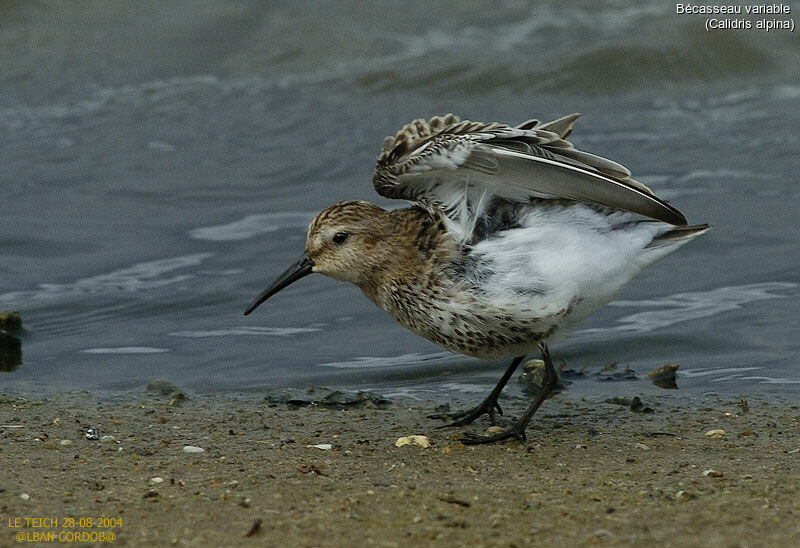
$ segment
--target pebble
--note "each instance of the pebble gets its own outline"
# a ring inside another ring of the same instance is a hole
[[[528,385],[532,387],[540,387],[544,374],[545,364],[543,360],[539,359],[532,359],[525,362],[522,367],[522,371],[518,379],[519,383]]]
[[[409,436],[401,437],[396,440],[395,445],[396,447],[400,447],[406,445],[415,445],[424,448],[430,447],[430,441],[428,437],[423,435],[411,435]]]
[[[707,431],[704,435],[709,438],[712,439],[721,439],[726,433],[726,431],[722,429],[714,429]]]
[[[314,448],[322,450],[331,450],[332,448],[332,444],[328,443],[323,443],[325,444],[308,445],[307,447],[312,448]]]
[[[21,499],[26,501],[30,499],[30,495],[27,493],[22,493],[20,496]]]
[[[390,401],[380,396],[364,391],[353,392],[347,391],[333,390],[326,388],[314,388],[310,389],[275,389],[268,392],[265,398],[266,402],[271,405],[280,404],[287,404],[293,406],[306,406],[310,405],[338,409],[360,407],[367,404],[371,404],[379,406],[388,405]]]
[[[652,381],[655,386],[666,389],[677,389],[678,387],[676,381],[676,373],[680,365],[676,363],[670,363],[655,369],[647,374],[646,377]]]
[[[91,426],[86,430],[85,435],[86,439],[89,440],[93,441],[100,440],[101,438],[99,431],[96,427],[92,426]]]
[[[158,477],[153,477],[148,481],[153,484],[159,484],[164,482],[164,478],[160,477],[156,476]]]
[[[183,447],[183,451],[187,453],[199,453],[204,452],[206,451],[202,448],[197,446],[187,445]]]
[[[172,396],[177,393],[182,393],[180,387],[166,380],[154,380],[148,384],[146,388],[148,392],[160,396]]]
[[[675,501],[686,501],[691,500],[697,498],[697,494],[694,491],[680,490],[675,494]]]
[[[636,448],[644,450],[650,450],[651,448],[647,445],[643,443],[632,443],[633,447]]]
[[[702,472],[703,476],[714,478],[719,478],[724,477],[724,473],[713,469],[707,469]]]
[[[68,447],[73,445],[73,443],[72,441],[68,439],[65,439],[60,441],[60,445],[63,446]]]
[[[256,519],[251,527],[248,532],[244,534],[244,537],[250,537],[256,534],[260,529],[262,522],[263,521],[259,518],[257,519]]]

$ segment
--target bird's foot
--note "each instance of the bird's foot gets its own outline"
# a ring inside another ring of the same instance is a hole
[[[516,439],[522,442],[526,442],[525,426],[517,422],[497,434],[486,436],[479,435],[467,432],[463,433],[464,438],[459,441],[465,445],[473,445],[488,444],[509,439]]]
[[[495,412],[501,416],[503,412],[497,401],[497,397],[490,394],[486,399],[473,409],[452,413],[443,413],[428,415],[428,418],[435,419],[451,420],[452,422],[439,426],[439,428],[445,428],[462,426],[470,424],[484,414],[488,414],[492,425],[495,425]]]

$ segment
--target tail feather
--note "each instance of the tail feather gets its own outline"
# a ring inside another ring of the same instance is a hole
[[[704,233],[710,229],[711,225],[703,223],[698,225],[675,227],[668,231],[655,237],[644,249],[650,249],[664,246],[681,245],[698,236]]]

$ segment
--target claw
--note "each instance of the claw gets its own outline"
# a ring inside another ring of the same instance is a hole
[[[527,441],[524,429],[521,429],[517,424],[505,430],[492,436],[483,436],[467,432],[463,433],[464,438],[460,441],[465,445],[471,445],[488,444],[513,438],[523,442]]]
[[[525,429],[531,418],[556,385],[558,377],[546,346],[542,344],[542,354],[546,367],[542,385],[534,400],[522,416],[510,427],[494,435],[488,436],[482,436],[470,433],[464,433],[463,444],[470,445],[487,444],[514,438],[524,442],[526,441]],[[458,426],[469,423],[485,412],[489,414],[492,424],[494,424],[494,413],[495,409],[503,414],[497,402],[497,395],[517,366],[522,358],[518,358],[514,360],[496,389],[477,407],[460,420],[445,426]]]
[[[507,383],[513,373],[524,359],[524,355],[515,358],[509,366],[501,379],[487,397],[477,406],[470,410],[455,413],[451,414],[447,413],[428,415],[428,418],[437,419],[449,419],[455,421],[448,424],[440,426],[439,428],[462,426],[469,424],[484,414],[489,414],[490,424],[495,425],[495,411],[502,416],[503,411],[497,400],[503,388]]]
[[[454,413],[447,413],[428,415],[428,418],[437,419],[449,419],[453,422],[439,426],[438,428],[448,428],[468,425],[484,414],[489,414],[490,424],[495,425],[495,409],[499,415],[503,415],[503,412],[496,400],[490,396],[473,409]]]
[[[452,422],[438,426],[439,429],[445,428],[449,428],[468,425],[472,423],[481,413],[475,416],[471,416],[471,413],[464,413],[458,415],[462,418],[458,418]],[[456,418],[454,416],[450,418]]]

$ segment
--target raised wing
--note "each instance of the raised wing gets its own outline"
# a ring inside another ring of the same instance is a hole
[[[545,124],[531,120],[514,127],[503,124],[462,121],[452,114],[424,121],[420,119],[407,124],[393,137],[386,137],[373,180],[376,191],[384,196],[428,203],[442,209],[446,215],[458,223],[470,223],[483,213],[488,205],[497,201],[527,203],[533,198],[563,199],[592,203],[638,214],[678,226],[687,225],[687,220],[682,213],[654,195],[645,185],[631,178],[629,170],[616,162],[575,149],[566,139],[579,115],[573,114]]]

